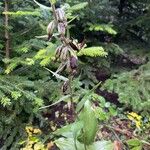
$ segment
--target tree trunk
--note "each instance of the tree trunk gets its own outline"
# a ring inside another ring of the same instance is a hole
[[[7,12],[5,15],[5,37],[6,41],[5,48],[5,56],[6,58],[10,58],[10,36],[8,26],[9,28],[9,18]],[[9,10],[9,0],[4,0],[5,6],[5,10],[3,11],[8,12]]]

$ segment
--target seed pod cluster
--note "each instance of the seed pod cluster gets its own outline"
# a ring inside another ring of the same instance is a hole
[[[67,18],[66,18],[64,10],[62,8],[58,8],[57,10],[56,8],[56,16],[58,23],[58,33],[62,36],[64,36],[66,32],[67,22]]]
[[[67,20],[66,15],[63,9],[61,8],[57,8],[54,13],[55,13],[55,20],[51,21],[47,27],[47,31],[48,37],[49,40],[52,36],[55,28],[57,28],[59,35],[58,37],[62,43],[61,45],[56,48],[55,58],[61,62],[61,63],[65,64],[64,69],[65,67],[70,74],[71,72],[71,75],[74,75],[76,72],[78,64],[78,59],[75,51],[79,51],[79,50],[81,47],[78,43],[77,41],[73,40],[70,39],[65,37],[67,26]],[[64,92],[67,86],[67,83],[64,84],[64,90],[63,90]]]
[[[78,64],[78,59],[76,55],[75,54],[74,52],[72,55],[70,51],[72,51],[69,46],[65,45],[61,44],[63,45],[57,47],[55,55],[55,58],[58,59],[62,62],[66,62],[66,67],[67,71],[71,73],[76,72]]]

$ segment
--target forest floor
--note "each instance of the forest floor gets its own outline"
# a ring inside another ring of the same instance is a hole
[[[109,140],[113,141],[116,146],[119,148],[115,150],[129,150],[127,145],[127,141],[129,141],[133,139],[137,139],[143,142],[143,150],[150,150],[150,143],[143,140],[144,139],[150,135],[150,127],[145,129],[144,131],[145,126],[136,120],[136,117],[141,117],[134,113],[130,113],[132,114],[131,117],[125,118],[126,115],[127,117],[127,111],[125,114],[125,112],[121,114],[120,114],[115,117],[111,117],[107,122],[103,123],[99,123],[99,127],[96,138],[97,142],[99,140]],[[70,123],[72,123],[75,121],[75,117],[74,113],[70,110],[65,102],[61,102],[60,104],[53,106],[53,111],[51,112],[47,112],[43,114],[44,117],[49,120],[50,126],[49,126],[51,131],[55,131],[60,128]],[[58,150],[58,149],[55,144],[51,141],[49,141],[47,145],[48,149],[51,150]],[[135,116],[135,120],[131,118]],[[138,143],[138,141],[133,141],[133,143],[136,142]],[[132,146],[132,141],[131,143]]]

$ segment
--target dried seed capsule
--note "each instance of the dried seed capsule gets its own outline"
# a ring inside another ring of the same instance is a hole
[[[70,66],[72,70],[78,69],[77,68],[78,64],[78,60],[76,56],[71,56],[70,59]]]
[[[81,49],[85,47],[86,47],[85,39],[83,39],[81,43],[78,44],[79,49]]]
[[[65,35],[66,31],[66,28],[64,23],[58,23],[58,33],[61,35]]]
[[[61,59],[66,60],[68,56],[68,48],[69,47],[65,46],[62,51],[63,55],[63,58]]]
[[[55,29],[55,24],[54,20],[50,22],[47,27],[48,40],[52,37],[54,29]]]
[[[68,47],[66,46],[64,47],[63,47],[60,57],[60,59],[65,61],[67,59],[68,53]]]
[[[70,58],[67,62],[66,69],[68,72],[72,72],[72,70],[70,64]]]
[[[62,89],[63,94],[64,93],[68,90],[69,82],[70,81],[65,81],[63,84]]]
[[[68,23],[67,24],[67,20],[65,21],[63,21],[65,27],[67,27]]]
[[[61,51],[60,56],[61,57],[59,57],[62,62],[63,59],[63,54],[64,56],[63,51]]]
[[[73,50],[78,51],[79,51],[79,47],[78,47],[77,43],[76,43],[72,41],[70,41],[69,44]]]
[[[59,46],[58,46],[56,50],[55,57],[58,58],[60,57],[63,47],[63,45]]]
[[[85,38],[81,43],[77,43],[79,42],[75,40],[71,40],[70,39],[69,44],[73,50],[78,51],[87,45],[85,43]]]
[[[63,22],[67,20],[65,16],[65,13],[63,9],[62,8],[58,8],[57,10],[56,8],[56,13],[57,19],[59,22]]]

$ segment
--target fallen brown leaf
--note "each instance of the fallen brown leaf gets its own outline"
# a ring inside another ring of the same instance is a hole
[[[114,150],[122,150],[122,143],[121,142],[116,140],[115,142],[114,140]]]
[[[50,150],[51,150],[54,145],[54,143],[53,142],[49,142],[48,144],[47,142],[47,149]]]

